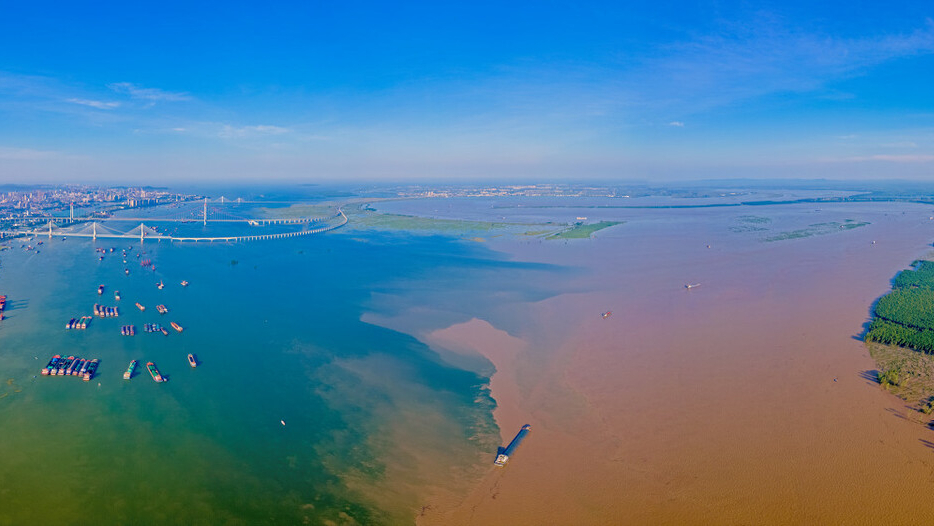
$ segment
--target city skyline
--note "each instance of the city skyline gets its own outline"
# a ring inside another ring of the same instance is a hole
[[[246,5],[165,3],[155,12],[123,5],[75,6],[16,5],[0,23],[0,45],[7,51],[0,60],[0,183],[112,181],[136,184],[156,181],[527,180],[641,180],[655,182],[718,178],[920,179],[928,176],[934,163],[933,107],[927,94],[934,51],[932,9],[920,3],[900,6],[898,12],[870,4],[799,5],[683,2],[673,9],[604,4],[494,5],[292,5],[260,10]]]

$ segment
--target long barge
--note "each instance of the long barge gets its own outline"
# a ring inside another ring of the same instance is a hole
[[[155,382],[162,382],[165,380],[159,372],[154,363],[150,361],[147,364],[147,368]]]
[[[57,369],[57,364],[61,357],[60,355],[56,354],[50,360],[46,366],[42,369],[41,374],[44,375],[49,375],[52,370]]]
[[[93,377],[97,369],[99,363],[99,359],[93,359],[89,364],[86,370],[83,375],[83,381],[90,381]]]
[[[127,380],[131,379],[137,365],[137,360],[132,360],[124,374],[123,379]]]
[[[500,452],[494,462],[494,465],[501,467],[505,466],[511,456],[520,445],[530,431],[532,425],[528,424],[525,424],[506,448]]]

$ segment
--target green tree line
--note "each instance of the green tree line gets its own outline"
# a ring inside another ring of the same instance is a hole
[[[893,290],[878,300],[874,310],[874,318],[865,337],[866,341],[871,341],[911,348],[928,353],[934,353],[934,261],[916,261],[911,269],[903,271],[897,275],[893,282]]]

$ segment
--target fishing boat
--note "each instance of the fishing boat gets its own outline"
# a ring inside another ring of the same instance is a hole
[[[164,379],[158,370],[153,362],[147,362],[147,368],[155,382],[163,382]]]
[[[104,290],[104,286],[102,283],[100,286],[99,284],[98,293],[100,295],[102,295]]]
[[[161,281],[157,284],[157,288],[161,290],[164,288],[164,285],[163,281]]]
[[[135,303],[135,304],[138,308],[141,311],[145,311],[145,307],[138,302]]]
[[[169,334],[169,332],[164,327],[160,327],[159,330],[166,336],[170,335]]]
[[[115,300],[119,301],[120,299],[121,301],[121,296],[119,291],[115,291],[114,294]]]
[[[193,354],[189,353],[187,356],[188,361],[191,367],[193,368],[197,367],[197,362]]]
[[[181,286],[186,287],[189,285],[189,282],[184,280],[182,281],[181,282]]]
[[[184,330],[182,326],[181,326],[175,322],[171,322],[170,324],[172,327],[174,329],[179,332],[181,332]]]
[[[123,377],[126,381],[127,380],[131,379],[137,365],[137,360],[132,360],[129,365],[127,370],[125,372]]]
[[[687,284],[684,286],[686,290],[687,289],[692,289],[700,286],[700,283],[695,283],[697,284]]]
[[[602,318],[605,319],[606,319],[612,315],[612,311],[607,311],[602,314]]]

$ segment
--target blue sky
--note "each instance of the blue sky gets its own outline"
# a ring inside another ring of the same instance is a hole
[[[247,3],[96,3],[92,5],[28,2],[5,6],[0,21],[0,182],[74,182],[94,180],[142,183],[182,180],[282,180],[563,179],[676,180],[729,177],[928,178],[934,170],[934,7],[913,1],[892,9],[875,2],[842,3],[671,2],[662,7],[623,3],[408,3],[402,6],[359,2]]]

